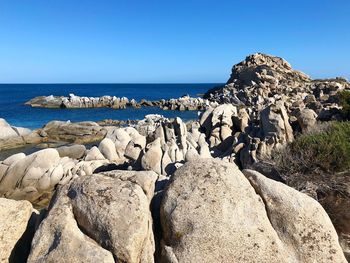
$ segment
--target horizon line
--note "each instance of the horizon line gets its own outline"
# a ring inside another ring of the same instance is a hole
[[[75,82],[77,83],[71,82],[5,82],[1,83],[0,81],[0,85],[34,85],[32,84],[38,85],[63,84],[61,85],[70,84],[74,84],[72,85],[79,84],[100,84],[107,85],[124,84],[128,84],[132,85],[143,84],[155,85],[160,84],[166,84],[170,85],[172,84],[176,85],[177,84],[224,84],[227,82]]]

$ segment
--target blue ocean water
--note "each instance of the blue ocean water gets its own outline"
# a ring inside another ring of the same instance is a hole
[[[164,111],[156,107],[143,107],[140,109],[126,108],[128,109],[118,110],[107,108],[85,109],[52,109],[34,108],[24,105],[25,102],[36,96],[49,95],[67,96],[71,93],[79,96],[100,97],[98,96],[108,95],[120,97],[124,96],[130,99],[134,98],[138,101],[142,99],[153,100],[176,98],[186,94],[193,96],[197,96],[204,93],[209,89],[220,84],[212,83],[204,84],[0,84],[0,118],[6,119],[11,125],[35,129],[41,127],[51,120],[60,120],[65,121],[69,120],[73,122],[80,121],[97,121],[106,119],[127,120],[136,120],[143,119],[146,114],[161,114],[169,118],[178,116],[185,120],[194,119],[197,117],[197,111]]]

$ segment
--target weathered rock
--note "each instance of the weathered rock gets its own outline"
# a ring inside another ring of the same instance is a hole
[[[95,108],[108,107],[116,109],[122,109],[128,106],[133,106],[133,103],[130,103],[128,99],[124,97],[120,98],[114,96],[90,97],[83,97],[77,96],[73,94],[69,94],[69,97],[59,96],[52,96],[54,95],[46,96],[42,96],[36,97],[25,103],[26,105],[30,105],[31,107],[54,108]]]
[[[51,121],[42,128],[41,132],[42,136],[48,138],[45,140],[55,140],[68,142],[81,143],[87,143],[101,140],[105,137],[106,133],[105,129],[94,122],[80,122],[76,123],[57,121]]]
[[[272,218],[281,215],[278,211],[270,210],[277,215],[269,214],[269,203],[264,204],[267,193],[257,194],[249,182],[235,165],[212,159],[203,159],[187,163],[175,173],[165,193],[161,209],[161,220],[163,232],[163,259],[167,262],[297,262],[329,262],[331,257],[337,262],[346,262],[342,254],[334,229],[322,208],[302,195],[295,197],[288,191],[295,191],[281,184],[283,190],[279,198],[288,199],[284,208],[288,222],[282,225],[276,225]],[[310,207],[321,214],[312,220],[313,226],[302,220],[312,215],[308,211]],[[297,217],[302,219],[293,218],[294,211],[292,203],[303,202],[299,204]],[[295,226],[289,230],[295,234],[289,235],[280,231],[285,226]],[[314,244],[314,240],[319,241],[319,246],[312,247],[307,244]],[[301,237],[294,239],[294,235],[301,233]],[[303,236],[306,244],[301,244]],[[308,231],[307,227],[314,231]],[[293,220],[297,222],[288,221]]]
[[[45,191],[51,189],[63,176],[63,171],[62,167],[59,167],[60,159],[58,152],[53,149],[45,149],[21,159],[11,164],[0,182],[0,195],[8,198],[19,199],[25,199],[31,201],[38,199],[41,195],[45,195]]]
[[[266,138],[270,137],[277,138],[277,141],[281,143],[292,142],[294,138],[292,129],[289,123],[289,118],[286,112],[285,108],[282,103],[278,103],[278,104],[270,106],[261,111],[260,117],[261,119],[261,127],[263,135]]]
[[[151,213],[149,209],[150,203],[154,190],[154,186],[157,176],[152,172],[139,172],[115,171],[102,174],[97,174],[77,178],[68,186],[63,187],[57,194],[56,198],[52,201],[51,208],[47,217],[42,223],[33,240],[33,249],[28,262],[45,262],[49,260],[53,262],[60,262],[65,259],[71,262],[94,262],[102,260],[106,262],[114,262],[113,256],[117,262],[153,262],[154,244],[153,238]]]
[[[12,126],[11,125],[7,123],[5,119],[0,118],[0,150],[10,149],[20,147],[28,143],[30,143],[31,138],[33,142],[33,138],[32,131],[31,130],[24,128]]]
[[[83,145],[75,144],[74,145],[66,146],[62,146],[58,148],[57,147],[58,154],[59,152],[60,157],[68,157],[74,159],[80,159],[84,156],[86,149],[87,148]]]
[[[101,160],[105,160],[106,158],[104,156],[96,146],[93,147],[89,150],[86,152],[86,155],[84,159],[86,161]]]
[[[317,114],[312,110],[310,109],[304,109],[298,114],[297,119],[297,120],[300,126],[303,133],[304,133],[310,130],[316,123]]]
[[[11,262],[11,257],[13,257],[13,251],[16,245],[26,230],[29,220],[33,211],[32,205],[27,201],[18,201],[2,198],[0,198],[0,262]]]
[[[101,247],[92,239],[82,232],[74,217],[73,208],[67,195],[68,185],[61,187],[51,202],[51,207],[47,216],[41,224],[35,234],[32,244],[32,249],[28,259],[28,263],[51,262],[100,262],[113,263],[114,261],[112,253]]]
[[[160,139],[158,137],[156,140],[151,143],[149,143],[146,147],[144,154],[141,160],[141,164],[143,169],[156,172],[157,174],[161,174],[161,165],[162,155],[163,155],[160,143]]]
[[[267,178],[263,175],[253,170],[244,170],[243,172],[254,188],[257,193],[264,201],[265,207],[271,224],[286,247],[293,251],[295,259],[301,262],[346,262],[341,248],[338,242],[338,237],[336,232],[329,217],[320,204],[312,198],[286,185]]]
[[[107,138],[106,138],[102,140],[99,145],[99,149],[103,156],[107,159],[113,162],[119,160],[119,157],[116,151],[116,148],[114,143],[111,139]]]

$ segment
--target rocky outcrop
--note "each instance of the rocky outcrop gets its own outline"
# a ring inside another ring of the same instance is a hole
[[[27,201],[18,201],[0,198],[0,262],[12,262],[15,256],[15,248],[24,234],[27,228],[28,222],[32,214],[33,210],[32,205]],[[22,263],[26,259],[22,258]]]
[[[28,135],[31,131],[31,130],[24,128],[17,127],[11,126],[7,123],[5,119],[0,118],[0,127],[1,131],[0,136],[0,140],[4,140],[9,139],[16,137],[20,137],[26,135]]]
[[[0,151],[3,150],[21,147],[27,144],[35,143],[39,143],[41,142],[41,138],[35,133],[30,130],[25,128],[12,126],[6,122],[7,121],[1,118],[0,119]]]
[[[151,213],[149,209],[150,203],[154,190],[154,184],[157,177],[153,172],[133,172],[121,171],[76,178],[72,183],[61,188],[51,203],[51,207],[46,218],[40,226],[33,239],[32,250],[28,262],[60,262],[64,261],[75,262],[94,262],[98,261],[109,262],[144,262],[154,262],[153,254],[155,249],[153,237]]]
[[[328,111],[335,108],[338,108],[335,97],[336,93],[345,89],[350,89],[350,83],[344,79],[340,78],[325,80],[313,80],[305,74],[299,71],[294,70],[288,62],[281,58],[259,53],[248,56],[244,61],[233,66],[231,76],[224,87],[218,87],[209,91],[205,94],[204,98],[221,103],[230,103],[252,107],[255,111],[259,111],[265,107],[279,100],[286,102],[288,111],[297,108],[309,108],[315,110],[318,115],[323,111]]]
[[[161,220],[163,233],[162,254],[164,262],[258,262],[313,262],[346,262],[338,242],[338,238],[330,220],[320,205],[311,198],[284,185],[273,181],[256,172],[246,171],[247,180],[235,165],[212,159],[205,159],[187,163],[175,173],[165,193],[161,209]]]
[[[84,145],[76,144],[72,144],[74,145],[62,146],[57,148],[57,150],[59,154],[60,157],[68,157],[72,159],[80,159],[85,155],[86,151],[86,147]]]
[[[129,100],[128,98],[124,97],[121,98],[113,96],[91,97],[82,97],[71,94],[67,97],[61,96],[37,96],[24,104],[32,107],[49,108],[99,108],[106,107],[116,109],[124,109],[128,107],[138,108],[143,107],[158,107],[164,110],[178,110],[182,111],[189,110],[205,110],[210,104],[213,108],[218,104],[215,102],[210,102],[209,100],[197,97],[198,98],[193,98],[187,95],[177,98],[167,99],[163,99],[156,101],[151,101],[142,99],[139,103],[133,99]]]
[[[83,122],[78,122],[74,123],[69,121],[52,121],[46,124],[43,128],[33,131],[24,128],[12,127],[4,120],[0,118],[0,128],[5,131],[0,133],[0,151],[10,149],[26,146],[33,146],[40,145],[41,148],[46,147],[46,148],[69,143],[81,144],[85,144],[100,141],[104,138],[107,132],[105,128],[94,122],[89,121]],[[77,147],[69,149],[72,151],[78,151]],[[64,147],[61,151],[66,151]]]
[[[109,263],[113,263],[114,261],[112,253],[101,247],[92,239],[83,233],[79,227],[74,217],[73,210],[69,197],[67,195],[68,186],[65,186],[57,191],[55,198],[51,202],[51,208],[45,220],[40,225],[34,236],[32,243],[32,248],[27,262],[88,262],[92,263],[98,261]]]
[[[67,184],[74,177],[86,175],[91,175],[95,169],[110,162],[103,157],[98,160],[78,160],[67,157],[61,158],[57,150],[49,148],[39,151],[27,156],[22,153],[11,156],[0,163],[0,196],[18,200],[22,199],[27,200],[40,207],[45,206],[50,199],[54,189],[59,185]]]
[[[135,103],[134,100],[129,101],[129,99],[125,97],[120,98],[115,96],[89,97],[82,97],[71,94],[70,93],[68,97],[60,96],[52,96],[54,95],[46,96],[42,96],[36,97],[25,103],[26,105],[30,105],[32,107],[55,108],[94,108],[109,107],[117,109],[122,109],[126,107]]]
[[[270,155],[273,150],[281,147],[285,144],[292,141],[295,135],[301,132],[306,133],[320,120],[340,119],[341,115],[339,109],[337,93],[345,89],[350,90],[350,83],[341,78],[325,80],[313,80],[303,73],[295,70],[284,59],[268,55],[258,53],[249,56],[242,62],[233,66],[231,76],[224,87],[219,87],[208,91],[204,97],[209,100],[220,103],[226,103],[214,109],[210,109],[203,113],[201,119],[201,125],[210,143],[211,148],[217,151],[216,156],[226,156],[237,161],[244,167],[248,167],[263,158]],[[221,120],[214,115],[222,112],[222,108],[229,108],[234,109],[234,113],[225,113],[217,116],[225,120]],[[240,121],[242,127],[238,128],[236,123]],[[226,114],[230,116],[228,122]],[[240,110],[240,117],[237,117]],[[226,147],[217,147],[222,145]]]
[[[79,122],[75,123],[59,121],[51,121],[43,127],[40,131],[40,135],[46,138],[45,141],[52,140],[68,142],[76,143],[80,144],[83,143],[87,143],[101,140],[105,137],[106,133],[105,129],[94,122],[89,121],[83,122]]]
[[[213,107],[217,106],[217,103],[212,103],[205,99],[201,98],[191,98],[190,96],[186,95],[176,99],[164,100],[160,100],[159,107],[164,110],[178,110],[182,111],[189,110],[204,110],[211,104],[212,108]]]

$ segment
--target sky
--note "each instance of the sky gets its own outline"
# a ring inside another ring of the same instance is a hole
[[[249,54],[260,52],[285,58],[294,68],[302,71],[314,78],[322,78],[340,76],[350,78],[350,0],[295,0],[291,1],[271,0],[232,0],[228,1],[190,0],[114,0],[0,0],[0,83],[199,83],[203,82],[222,83],[227,81],[233,65],[243,60]]]

